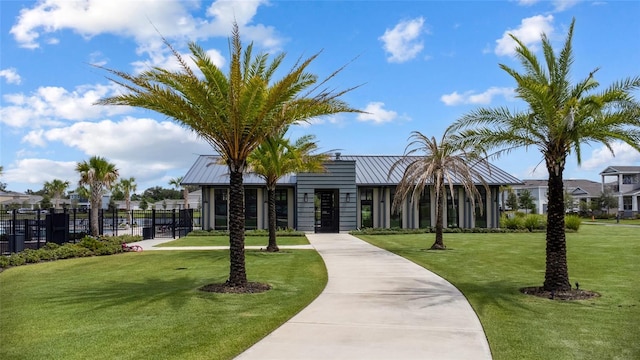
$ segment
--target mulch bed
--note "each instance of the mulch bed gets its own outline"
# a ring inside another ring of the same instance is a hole
[[[601,296],[598,293],[590,291],[584,290],[572,289],[568,291],[557,291],[553,292],[545,290],[541,287],[526,287],[519,290],[524,294],[545,298],[553,300],[584,300],[589,299]]]
[[[225,283],[205,285],[199,289],[200,291],[218,293],[241,294],[245,294],[260,293],[265,292],[271,289],[270,285],[265,283],[249,282],[244,286],[231,286]]]

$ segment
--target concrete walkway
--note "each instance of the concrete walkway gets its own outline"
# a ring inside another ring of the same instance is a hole
[[[328,271],[328,284],[319,297],[294,317],[236,358],[240,360],[291,359],[431,359],[474,360],[491,359],[491,353],[481,325],[475,313],[463,295],[452,285],[440,277],[408,260],[376,247],[347,234],[307,234],[311,246],[279,246],[283,248],[315,248],[323,258]],[[152,247],[174,239],[143,240],[135,244],[142,246],[144,250],[187,250],[224,249],[229,247]]]
[[[318,298],[294,317],[238,357],[242,360],[265,359],[469,359],[475,360],[491,359],[489,347],[481,325],[475,313],[463,295],[454,287],[443,279],[412,262],[346,234],[308,234],[309,241],[322,257],[327,265],[329,280],[327,286]]]

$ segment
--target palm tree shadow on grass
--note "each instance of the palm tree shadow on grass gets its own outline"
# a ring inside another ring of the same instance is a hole
[[[94,304],[90,311],[100,310],[132,304],[136,304],[142,307],[163,301],[169,303],[173,309],[180,309],[197,294],[194,290],[202,285],[202,278],[188,275],[188,268],[176,268],[175,271],[184,271],[185,275],[169,278],[149,277],[133,280],[108,280],[98,284],[80,284],[76,287],[65,291],[65,295],[57,297],[54,301],[62,304],[85,303]]]

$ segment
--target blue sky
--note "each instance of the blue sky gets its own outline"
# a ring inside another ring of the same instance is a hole
[[[352,62],[330,85],[338,89],[363,84],[345,97],[346,102],[370,114],[349,114],[314,120],[308,125],[291,128],[291,138],[314,133],[321,150],[339,149],[345,155],[399,155],[404,152],[411,130],[439,138],[450,123],[478,106],[504,106],[521,110],[525,105],[513,98],[513,80],[497,66],[502,63],[518,68],[507,33],[512,33],[536,49],[543,31],[559,48],[572,18],[576,19],[574,42],[575,61],[572,76],[580,80],[595,68],[602,88],[621,78],[640,75],[640,24],[640,1],[623,1],[254,1],[50,0],[44,1],[1,1],[0,44],[0,163],[4,168],[3,181],[11,191],[40,190],[44,182],[59,178],[77,185],[76,163],[97,155],[105,157],[118,166],[121,177],[136,177],[139,192],[151,186],[169,187],[169,179],[184,175],[199,154],[213,154],[212,149],[188,130],[155,113],[134,108],[94,106],[93,102],[118,90],[94,64],[134,73],[151,66],[175,67],[175,63],[161,42],[159,32],[184,54],[189,40],[200,43],[221,67],[228,65],[228,39],[234,19],[238,22],[244,44],[253,41],[259,51],[288,53],[283,69],[289,69],[297,59],[323,51],[310,70],[323,77],[345,64]],[[625,145],[614,143],[615,159],[599,143],[583,147],[582,167],[573,158],[566,167],[565,178],[600,180],[598,173],[609,165],[640,165],[640,153]],[[518,151],[492,162],[520,179],[547,178],[543,163],[534,170],[542,158],[536,149]]]

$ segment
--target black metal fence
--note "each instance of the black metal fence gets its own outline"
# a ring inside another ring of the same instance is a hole
[[[60,244],[67,242],[76,242],[91,233],[90,226],[91,209],[74,209],[26,210],[19,209],[0,213],[0,253],[4,254],[22,251],[27,248],[38,249],[48,242]],[[136,235],[141,236],[145,239],[151,239],[159,237],[178,238],[184,236],[200,225],[199,214],[194,214],[193,209],[179,210],[105,210],[99,209],[98,214],[99,234],[108,236],[129,235]]]

